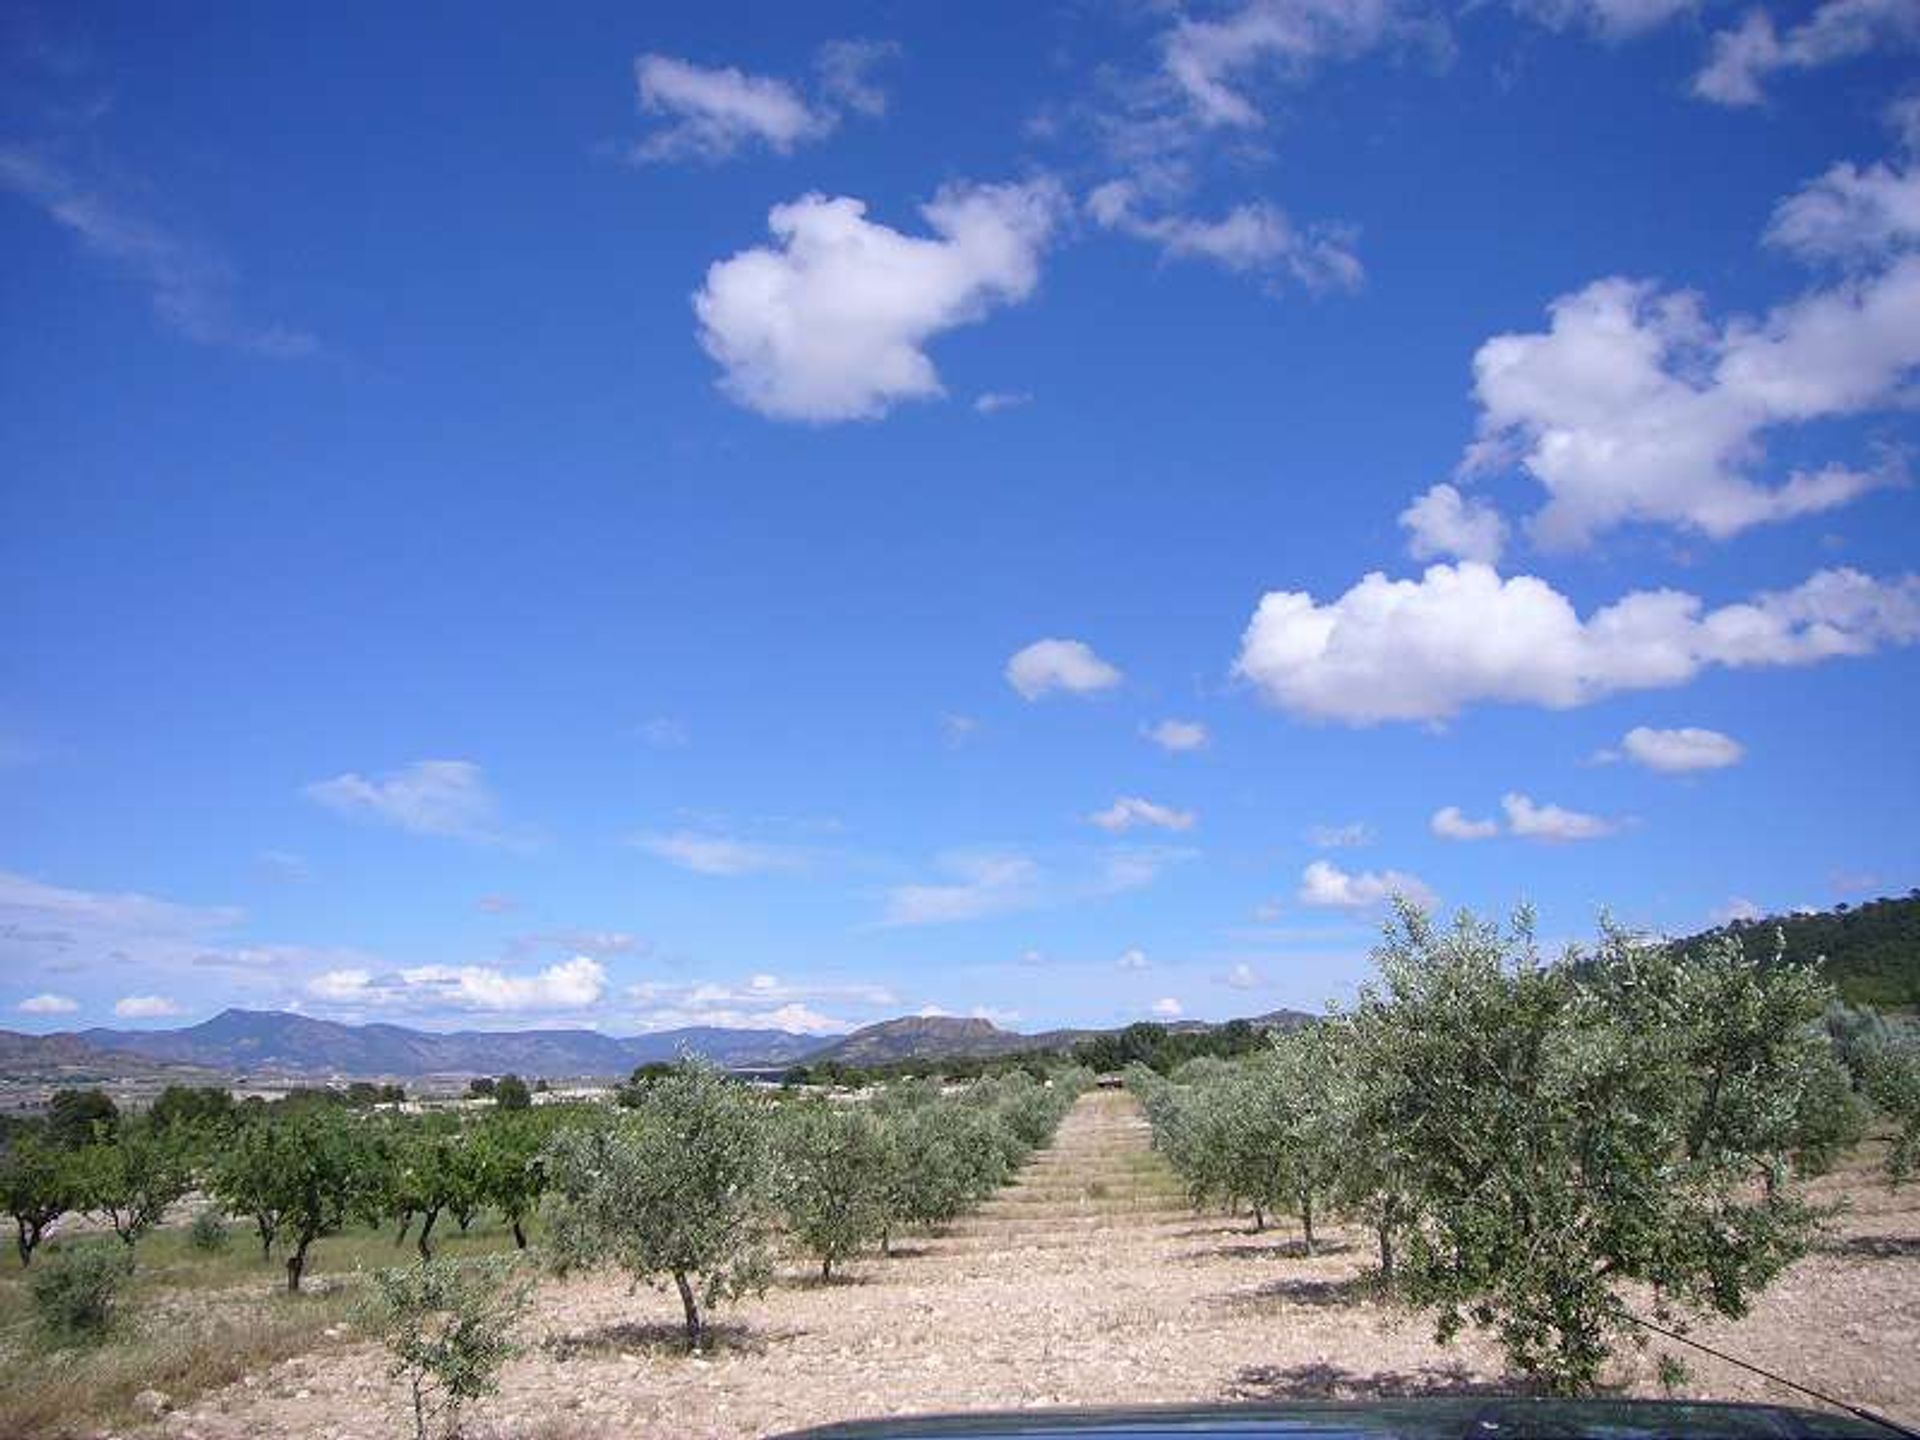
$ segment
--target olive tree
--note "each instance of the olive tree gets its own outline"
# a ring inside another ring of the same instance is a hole
[[[1464,916],[1444,930],[1405,906],[1376,956],[1382,980],[1362,993],[1361,1010],[1385,1043],[1379,1122],[1401,1135],[1409,1202],[1402,1289],[1415,1302],[1435,1309],[1442,1341],[1471,1322],[1494,1331],[1513,1363],[1560,1393],[1591,1388],[1616,1336],[1628,1330],[1626,1286],[1646,1286],[1657,1309],[1743,1315],[1753,1295],[1805,1249],[1813,1213],[1778,1188],[1753,1183],[1778,1167],[1823,1038],[1817,1024],[1829,996],[1815,974],[1800,965],[1751,963],[1735,942],[1691,958],[1609,928],[1594,952],[1542,963],[1526,915],[1508,930]]]
[[[1898,1127],[1885,1160],[1887,1177],[1893,1186],[1904,1182],[1920,1164],[1920,1044],[1909,1042],[1902,1044],[1881,1044],[1867,1052],[1863,1066],[1864,1090],[1877,1108]]]
[[[822,1280],[831,1279],[834,1264],[860,1251],[881,1237],[887,1217],[887,1150],[879,1124],[868,1113],[820,1103],[792,1107],[781,1116],[775,1146],[779,1167],[779,1202],[789,1233],[803,1248],[820,1259]]]
[[[358,1311],[361,1325],[384,1342],[391,1354],[390,1377],[407,1379],[412,1401],[415,1440],[427,1440],[432,1434],[457,1435],[461,1409],[470,1401],[496,1392],[498,1371],[518,1351],[511,1332],[524,1310],[528,1291],[504,1256],[462,1261],[423,1259],[414,1266],[374,1271],[370,1293]]]
[[[770,1226],[768,1121],[764,1105],[750,1091],[705,1062],[686,1058],[633,1095],[630,1107],[601,1125],[565,1129],[550,1140],[545,1162],[553,1205],[550,1243],[555,1264],[562,1270],[611,1262],[646,1284],[674,1283],[682,1302],[687,1342],[697,1349],[704,1335],[703,1308],[765,1287],[770,1271],[766,1247]]]

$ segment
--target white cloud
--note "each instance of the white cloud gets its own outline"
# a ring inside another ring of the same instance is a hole
[[[1650,769],[1671,773],[1723,768],[1737,764],[1744,757],[1744,746],[1722,732],[1696,727],[1657,729],[1641,726],[1630,730],[1621,742],[1621,752],[1628,758]]]
[[[78,1002],[70,997],[49,992],[43,992],[21,1000],[15,1007],[19,1013],[38,1015],[67,1014],[79,1010]]]
[[[873,79],[872,72],[886,62],[899,56],[901,48],[896,42],[865,39],[841,39],[827,42],[820,47],[817,58],[822,90],[827,98],[859,114],[872,118],[883,116],[888,108],[888,95]]]
[[[1245,633],[1234,673],[1254,683],[1266,701],[1298,715],[1362,725],[1388,720],[1444,720],[1475,703],[1500,702],[1568,709],[1625,691],[1679,686],[1709,666],[1744,667],[1803,665],[1920,641],[1920,575],[1880,581],[1850,569],[1821,570],[1797,587],[1707,611],[1698,597],[1677,590],[1637,591],[1582,619],[1564,596],[1536,576],[1503,578],[1487,565],[1431,566],[1419,580],[1391,580],[1376,571],[1324,606],[1304,592],[1272,592],[1263,597]]]
[[[352,1008],[389,1008],[409,1011],[462,1010],[500,1013],[578,1011],[596,1006],[606,989],[606,971],[599,961],[583,954],[530,974],[512,974],[490,966],[421,965],[381,974],[365,967],[341,967],[317,974],[306,982],[307,995],[331,1005]]]
[[[1709,916],[1715,926],[1725,926],[1736,921],[1749,923],[1764,918],[1764,910],[1753,901],[1744,897],[1734,896],[1722,905],[1715,908]]]
[[[1393,32],[1398,16],[1393,0],[1245,0],[1218,18],[1198,19],[1183,16],[1165,37],[1163,62],[1166,72],[1184,98],[1196,122],[1207,127],[1255,128],[1263,124],[1262,112],[1246,93],[1246,82],[1264,70],[1296,78],[1322,59],[1355,55],[1383,42]]]
[[[934,238],[910,236],[867,219],[863,201],[812,194],[773,208],[768,219],[775,245],[750,248],[712,266],[694,300],[702,346],[724,371],[721,387],[736,402],[772,418],[821,422],[878,418],[896,403],[945,393],[925,345],[943,331],[980,320],[996,305],[1023,302],[1039,284],[1041,256],[1061,208],[1060,191],[1053,182],[947,187],[921,210]]]
[[[1602,838],[1618,833],[1618,822],[1601,817],[1568,809],[1554,804],[1538,804],[1525,794],[1509,793],[1501,798],[1509,832],[1517,837],[1552,843],[1561,843]]]
[[[1195,824],[1197,817],[1193,811],[1182,811],[1138,797],[1122,796],[1104,810],[1093,813],[1087,817],[1089,822],[1111,833],[1121,833],[1139,827],[1149,826],[1175,831],[1186,831]]]
[[[1152,1012],[1157,1016],[1169,1019],[1178,1019],[1184,1012],[1184,1007],[1178,999],[1173,997],[1163,997],[1153,1001]]]
[[[1024,698],[1031,701],[1055,691],[1073,694],[1092,694],[1117,686],[1123,678],[1119,670],[1101,658],[1085,643],[1077,640],[1049,638],[1028,645],[1010,658],[1004,672],[1008,683]]]
[[[1361,909],[1378,905],[1396,896],[1423,907],[1431,907],[1437,901],[1434,892],[1417,877],[1398,871],[1348,873],[1323,859],[1310,862],[1303,873],[1298,898],[1305,905],[1328,908]]]
[[[975,411],[984,415],[990,415],[1025,406],[1033,401],[1031,392],[989,391],[978,395],[972,405]]]
[[[1130,947],[1122,953],[1116,962],[1117,968],[1126,971],[1141,971],[1148,968],[1149,962],[1146,953],[1138,947]]]
[[[668,1004],[680,1010],[725,1006],[753,1008],[808,1002],[837,1002],[872,1007],[896,1007],[901,1003],[896,992],[884,985],[867,982],[790,982],[771,974],[759,973],[736,985],[714,981],[671,983],[651,981],[631,985],[623,992],[628,1000],[648,1005]]]
[[[1210,736],[1207,728],[1202,722],[1177,720],[1169,718],[1143,729],[1143,734],[1166,751],[1174,753],[1192,752],[1204,748],[1209,742]]]
[[[976,717],[949,712],[941,717],[942,730],[949,748],[959,748],[973,739],[980,729],[980,722]]]
[[[1257,989],[1266,983],[1262,976],[1248,963],[1242,962],[1235,964],[1224,979],[1224,983],[1229,987],[1242,990]]]
[[[1697,296],[1622,278],[1602,279],[1552,302],[1547,332],[1499,335],[1482,344],[1474,361],[1479,436],[1461,464],[1467,473],[1517,466],[1545,488],[1548,502],[1526,522],[1533,539],[1550,549],[1578,548],[1613,527],[1633,522],[1672,525],[1720,540],[1753,526],[1830,510],[1900,478],[1888,465],[1865,471],[1836,463],[1794,471],[1776,484],[1755,479],[1768,431],[1898,405],[1920,353],[1920,256],[1907,256],[1875,274],[1801,296],[1760,316],[1710,322]]]
[[[773,1008],[761,1010],[722,1006],[663,1006],[649,1009],[636,1015],[633,1023],[642,1033],[701,1026],[735,1029],[775,1029],[805,1035],[841,1035],[854,1028],[851,1022],[822,1012],[804,1004],[793,1002]]]
[[[141,972],[188,969],[221,951],[227,934],[244,920],[244,912],[234,907],[184,905],[142,894],[94,892],[58,887],[18,874],[0,871],[0,972],[19,977],[34,973],[61,974],[108,965],[137,967]]]
[[[1041,902],[1043,873],[1037,863],[1025,856],[1004,854],[950,857],[945,867],[961,877],[951,883],[899,885],[889,892],[882,925],[907,926],[960,922],[1027,908]]]
[[[1494,837],[1500,833],[1500,823],[1494,819],[1469,819],[1458,806],[1446,806],[1434,813],[1430,820],[1430,828],[1433,834],[1441,838],[1460,841],[1472,841]]]
[[[82,249],[117,267],[147,288],[153,312],[166,325],[189,340],[276,359],[309,357],[319,346],[313,335],[277,326],[259,328],[240,322],[233,311],[234,270],[223,259],[146,216],[137,204],[54,162],[45,154],[20,145],[0,144],[0,188],[22,196],[77,239]]]
[[[829,111],[816,111],[784,80],[748,75],[733,67],[705,68],[664,55],[648,54],[636,58],[635,74],[640,106],[648,113],[670,117],[671,122],[631,148],[631,158],[641,162],[725,159],[756,140],[783,155],[799,144],[822,137],[834,127],[836,117]]]
[[[1370,845],[1375,837],[1373,828],[1363,822],[1351,822],[1339,825],[1315,825],[1308,828],[1307,837],[1310,844],[1323,849],[1355,848]]]
[[[1136,181],[1116,180],[1099,186],[1088,197],[1087,208],[1098,225],[1157,245],[1167,258],[1205,260],[1234,273],[1287,277],[1310,290],[1357,289],[1364,283],[1365,270],[1353,250],[1354,234],[1350,226],[1322,225],[1300,228],[1278,207],[1266,202],[1243,203],[1214,221],[1174,213],[1146,214],[1141,210],[1142,189]]]
[[[1728,106],[1756,105],[1765,100],[1764,82],[1778,71],[1818,69],[1877,50],[1905,50],[1920,45],[1920,7],[1911,0],[1826,0],[1803,22],[1780,35],[1766,10],[1750,10],[1738,25],[1715,34],[1708,63],[1695,77],[1693,91],[1698,97]]]
[[[182,1007],[171,998],[155,995],[135,995],[120,998],[114,1005],[114,1014],[124,1018],[160,1018],[177,1016],[184,1013]]]
[[[1586,28],[1609,40],[1620,40],[1648,32],[1678,15],[1696,8],[1698,0],[1512,0],[1516,10],[1554,29]]]
[[[465,760],[422,760],[373,780],[352,772],[305,786],[304,793],[312,800],[341,814],[368,816],[412,833],[461,839],[481,843],[499,843],[502,839],[497,802],[478,765]]]
[[[1438,483],[1416,499],[1399,515],[1399,523],[1408,533],[1408,552],[1417,560],[1456,558],[1496,564],[1504,548],[1507,532],[1506,521],[1488,501],[1466,497],[1452,484]]]
[[[1896,166],[1883,162],[1864,167],[1842,161],[1777,205],[1765,236],[1768,243],[1809,260],[1854,263],[1871,260],[1920,242],[1920,168],[1910,163]]]
[[[792,849],[739,840],[700,832],[683,830],[667,834],[648,835],[637,838],[634,843],[655,857],[694,873],[713,876],[736,876],[790,871],[802,868],[802,857]]]

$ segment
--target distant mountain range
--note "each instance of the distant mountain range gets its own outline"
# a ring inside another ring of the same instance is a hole
[[[619,1038],[585,1030],[427,1032],[392,1024],[352,1025],[283,1012],[229,1009],[202,1023],[177,1029],[129,1030],[102,1028],[40,1036],[0,1031],[0,1075],[79,1074],[174,1067],[236,1075],[320,1078],[387,1078],[514,1073],[553,1078],[622,1077],[640,1064],[673,1059],[685,1050],[734,1068],[770,1068],[832,1059],[849,1065],[875,1065],[908,1059],[992,1056],[1032,1050],[1064,1050],[1099,1030],[1055,1030],[1032,1035],[1005,1030],[984,1019],[917,1015],[881,1022],[842,1036],[811,1036],[778,1030],[693,1027]],[[1308,1018],[1283,1010],[1254,1023],[1287,1025]],[[1184,1022],[1180,1028],[1208,1028],[1201,1022]]]

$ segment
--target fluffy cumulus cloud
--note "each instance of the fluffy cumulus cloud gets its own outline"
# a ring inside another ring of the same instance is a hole
[[[1523,793],[1507,793],[1501,803],[1509,832],[1516,837],[1550,843],[1560,843],[1598,839],[1615,834],[1619,828],[1618,822],[1551,803],[1538,803]]]
[[[1231,272],[1288,279],[1312,291],[1359,289],[1365,279],[1364,267],[1353,251],[1354,234],[1351,227],[1335,225],[1298,226],[1278,207],[1268,202],[1241,203],[1217,219],[1203,219],[1177,213],[1152,210],[1136,180],[1115,180],[1096,188],[1088,197],[1087,210],[1099,226],[1155,244],[1169,259],[1192,259],[1212,263]]]
[[[308,996],[329,1006],[355,1010],[387,1009],[414,1012],[455,1010],[500,1013],[577,1012],[594,1007],[606,990],[606,972],[600,962],[584,954],[528,974],[513,974],[491,966],[422,965],[381,973],[365,967],[344,967],[316,974],[305,984]]]
[[[1467,816],[1459,806],[1446,806],[1434,813],[1430,820],[1430,830],[1436,837],[1458,841],[1473,841],[1491,838],[1500,834],[1500,823],[1494,818],[1475,819]]]
[[[313,801],[340,814],[370,818],[416,834],[455,838],[480,843],[496,843],[503,839],[497,801],[478,764],[463,760],[422,760],[375,779],[351,772],[306,786],[304,793]]]
[[[1749,10],[1738,24],[1715,34],[1708,62],[1695,77],[1693,91],[1700,98],[1727,106],[1757,105],[1765,99],[1765,82],[1778,72],[1822,68],[1877,51],[1909,51],[1920,46],[1920,5],[1913,0],[1825,0],[1805,20],[1781,33],[1765,9]]]
[[[1138,947],[1128,947],[1117,959],[1116,968],[1126,971],[1142,971],[1148,968],[1149,962],[1146,952]]]
[[[1096,693],[1116,687],[1124,677],[1118,669],[1103,659],[1086,644],[1078,640],[1049,638],[1034,642],[1016,653],[1007,662],[1004,673],[1008,682],[1023,698],[1031,701],[1054,692],[1081,695]]]
[[[1530,535],[1547,548],[1579,548],[1610,528],[1633,522],[1671,525],[1718,540],[1753,526],[1831,510],[1900,477],[1892,469],[1831,463],[1767,483],[1755,476],[1769,430],[1866,413],[1901,403],[1920,352],[1920,256],[1907,255],[1868,275],[1806,294],[1761,316],[1712,322],[1696,296],[1622,278],[1603,279],[1551,303],[1547,331],[1497,336],[1481,345],[1474,361],[1479,436],[1462,463],[1469,474],[1517,466],[1545,489],[1547,503],[1527,520]]]
[[[1377,571],[1325,605],[1303,592],[1271,592],[1262,599],[1244,635],[1234,671],[1273,705],[1303,717],[1363,725],[1392,720],[1441,721],[1474,704],[1496,702],[1569,709],[1620,692],[1678,686],[1709,667],[1802,666],[1920,640],[1920,575],[1881,581],[1850,569],[1822,570],[1795,588],[1708,610],[1697,596],[1676,590],[1636,591],[1582,619],[1570,601],[1537,576],[1502,577],[1486,564],[1433,565],[1418,580],[1392,580]]]
[[[1164,1019],[1177,1019],[1184,1014],[1184,1007],[1181,1001],[1173,997],[1162,997],[1154,1001],[1151,1008],[1155,1016]]]
[[[1764,918],[1764,912],[1760,906],[1746,897],[1734,896],[1710,912],[1710,918],[1716,926],[1724,926],[1735,923],[1750,923]]]
[[[1266,983],[1264,979],[1253,966],[1245,962],[1239,962],[1234,965],[1221,982],[1233,989],[1248,990],[1259,988]]]
[[[694,300],[701,344],[723,370],[722,389],[737,402],[771,418],[819,422],[876,418],[901,401],[934,397],[945,392],[926,346],[937,334],[982,319],[994,306],[1025,301],[1039,284],[1041,257],[1062,207],[1061,192],[1051,181],[1016,184],[948,186],[920,211],[932,234],[914,237],[868,219],[862,200],[814,194],[774,207],[768,218],[774,244],[748,249],[712,266]]]
[[[792,849],[690,830],[637,837],[634,843],[649,854],[679,868],[704,875],[729,877],[790,871],[802,868],[802,857]]]
[[[1322,908],[1363,909],[1377,906],[1397,897],[1425,907],[1434,905],[1437,898],[1431,888],[1415,876],[1394,870],[1350,873],[1327,861],[1317,859],[1305,868],[1298,894],[1301,904]]]
[[[42,992],[19,1001],[15,1007],[18,1012],[31,1015],[49,1015],[74,1013],[79,1007],[78,1002],[71,997],[49,992]]]
[[[123,1018],[140,1019],[176,1017],[184,1013],[182,1008],[173,998],[157,995],[130,995],[118,999],[113,1007],[115,1015]]]
[[[1765,236],[1767,243],[1811,261],[1855,265],[1870,263],[1889,252],[1920,245],[1920,169],[1910,157],[1899,163],[1880,162],[1864,166],[1842,161],[1778,205]]]
[[[1122,796],[1104,809],[1091,814],[1088,818],[1090,823],[1111,833],[1122,833],[1139,827],[1152,827],[1175,831],[1191,830],[1197,819],[1196,814],[1133,796]]]
[[[1508,525],[1490,502],[1466,496],[1452,484],[1438,483],[1416,499],[1399,515],[1399,523],[1408,533],[1408,552],[1417,560],[1453,558],[1496,564],[1505,546]]]
[[[1187,753],[1205,748],[1209,741],[1209,733],[1205,724],[1197,721],[1186,721],[1170,718],[1144,728],[1142,733],[1154,743],[1170,753]]]
[[[1740,762],[1745,752],[1740,742],[1721,732],[1699,727],[1662,729],[1640,726],[1632,729],[1624,736],[1617,752],[1609,752],[1608,758],[1623,757],[1647,768],[1666,773],[1682,773],[1731,767]]]
[[[833,1034],[852,1029],[852,1022],[818,1009],[816,1005],[898,1009],[900,997],[886,986],[862,982],[791,982],[763,972],[738,983],[703,981],[669,983],[650,981],[627,987],[623,997],[635,1008],[633,1020],[638,1029],[648,1031],[702,1025],[752,1029],[778,1029],[807,1034]]]
[[[665,55],[647,54],[636,58],[635,73],[640,107],[649,114],[665,117],[667,122],[633,147],[631,157],[641,162],[726,158],[756,142],[782,154],[791,151],[798,144],[821,137],[832,129],[836,118],[831,111],[814,109],[784,80],[750,75],[732,67],[707,68]]]

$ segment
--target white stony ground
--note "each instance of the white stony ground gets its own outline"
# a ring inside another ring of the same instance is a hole
[[[1247,1235],[1242,1221],[1192,1215],[1149,1141],[1137,1104],[1120,1092],[1095,1092],[1080,1099],[1053,1146],[983,1212],[940,1238],[909,1240],[895,1257],[856,1264],[847,1282],[821,1287],[796,1268],[763,1297],[731,1308],[707,1354],[690,1357],[677,1347],[678,1300],[606,1278],[543,1283],[527,1333],[534,1346],[507,1370],[501,1394],[474,1410],[466,1433],[498,1440],[585,1440],[589,1437],[752,1437],[831,1420],[912,1412],[1067,1404],[1364,1396],[1500,1387],[1498,1352],[1476,1339],[1441,1349],[1424,1321],[1374,1302],[1363,1285],[1364,1236],[1331,1228],[1316,1259],[1302,1257],[1294,1232]],[[1819,1188],[1854,1202],[1822,1250],[1795,1268],[1745,1321],[1702,1329],[1701,1338],[1856,1402],[1920,1424],[1920,1196],[1879,1186],[1862,1162]],[[352,1440],[409,1435],[410,1418],[376,1348],[354,1345],[294,1360],[159,1420],[147,1433],[179,1440]],[[1793,1402],[1794,1396],[1712,1361],[1696,1361],[1688,1395]],[[1628,1393],[1659,1393],[1650,1358],[1626,1364],[1614,1378]]]

